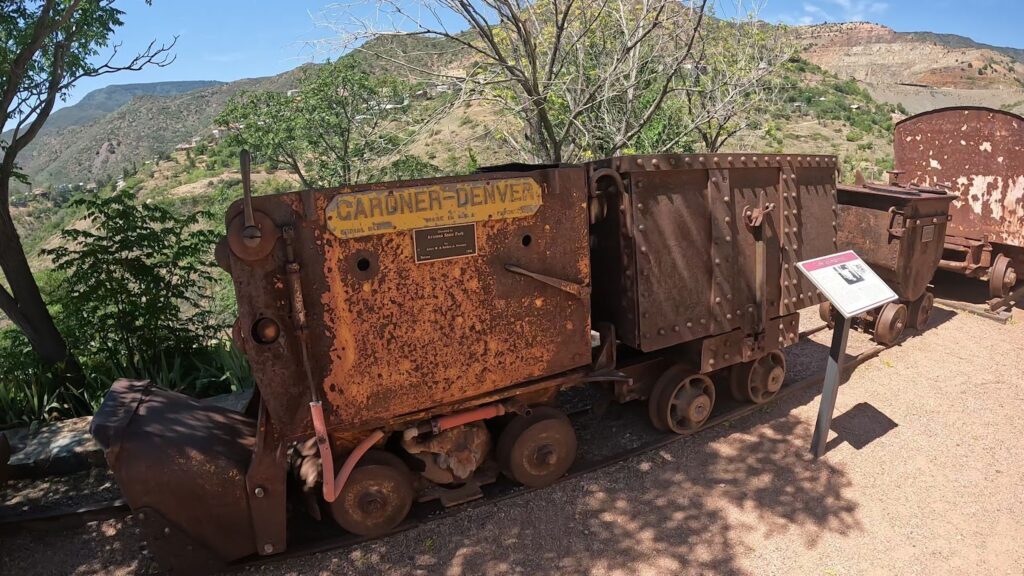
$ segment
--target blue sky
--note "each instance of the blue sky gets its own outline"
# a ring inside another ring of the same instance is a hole
[[[234,80],[242,78],[277,74],[305,62],[324,59],[328,54],[313,49],[308,42],[330,36],[330,31],[316,26],[314,20],[328,2],[308,0],[275,1],[269,0],[154,0],[150,7],[142,0],[127,0],[119,5],[125,12],[125,26],[117,31],[115,41],[123,43],[122,52],[127,55],[143,48],[151,40],[168,41],[178,34],[177,59],[171,66],[86,80],[77,86],[66,104],[74,103],[91,90],[111,84],[181,80]],[[1024,0],[972,0],[969,4],[959,0],[764,0],[761,16],[767,20],[798,24],[831,21],[867,20],[887,25],[899,31],[929,31],[961,34],[986,43],[1024,48]]]

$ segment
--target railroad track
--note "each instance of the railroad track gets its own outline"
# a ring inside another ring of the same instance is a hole
[[[30,511],[18,514],[0,515],[0,534],[11,533],[22,530],[63,530],[81,526],[90,522],[106,520],[127,516],[130,512],[128,504],[122,498],[89,504],[74,508],[58,509],[39,511]]]
[[[820,372],[795,382],[785,384],[771,401],[763,404],[743,403],[726,403],[725,407],[717,411],[700,430],[684,435],[656,432],[650,426],[640,441],[609,454],[581,458],[556,484],[574,479],[668,445],[681,439],[699,434],[778,403],[815,384],[821,383],[824,374]],[[127,503],[120,499],[65,510],[53,510],[0,517],[0,534],[18,530],[63,530],[84,525],[90,522],[121,518],[131,513]],[[340,549],[366,542],[373,539],[345,533],[329,522],[298,522],[292,535],[299,543],[290,545],[286,551],[277,555],[250,558],[229,565],[226,571],[238,571],[245,568],[276,563],[312,554]],[[527,494],[536,490],[512,483],[502,478],[496,483],[482,487],[484,498],[446,509],[436,502],[423,503],[416,506],[407,520],[388,535],[394,534],[415,528],[471,510]],[[887,347],[878,345],[848,360],[844,367],[844,376],[883,351]],[[576,427],[589,416],[591,405],[582,405],[568,413]],[[648,422],[638,418],[625,424],[631,428],[645,426]],[[801,333],[802,338],[825,328],[821,327]]]
[[[824,373],[820,372],[801,380],[784,385],[772,400],[763,404],[744,403],[731,410],[725,410],[712,416],[701,429],[689,434],[653,433],[644,441],[612,454],[579,461],[556,484],[568,481],[666,446],[686,437],[697,435],[775,404],[815,384],[823,382]],[[370,541],[374,539],[341,532],[340,528],[330,526],[324,521],[316,530],[317,534],[308,535],[300,544],[291,544],[285,552],[275,555],[251,558],[230,565],[226,571],[238,571],[246,568],[271,564],[314,554],[340,549]],[[483,506],[491,505],[538,490],[547,489],[551,486],[536,489],[514,484],[503,479],[496,483],[483,487],[484,497],[470,502],[449,508],[434,506],[415,507],[407,520],[393,531],[388,536],[409,530]],[[844,378],[860,365],[875,357],[888,347],[877,345],[845,362],[843,374]],[[570,413],[570,419],[586,413],[584,408]],[[802,333],[802,337],[823,329],[822,327]],[[644,422],[652,430],[645,418]]]

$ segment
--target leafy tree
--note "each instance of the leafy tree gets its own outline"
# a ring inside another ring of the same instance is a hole
[[[68,228],[60,233],[61,246],[43,252],[53,259],[55,270],[64,276],[57,290],[62,322],[83,357],[101,358],[110,364],[140,371],[161,356],[185,353],[202,347],[214,334],[218,327],[213,323],[210,311],[200,303],[203,289],[210,286],[212,275],[207,265],[218,233],[203,226],[204,213],[181,216],[155,203],[137,203],[133,193],[123,190],[108,196],[89,195],[76,197],[72,206],[83,211],[88,224],[80,228]]]
[[[705,23],[700,43],[698,65],[689,70],[688,89],[682,92],[686,120],[682,125],[692,126],[706,152],[718,152],[732,137],[773,114],[781,102],[783,87],[780,71],[796,50],[785,26],[769,24],[759,20],[756,13],[752,12],[745,16],[732,19],[708,19]]]
[[[397,171],[408,175],[409,161],[401,153],[409,138],[399,135],[396,123],[407,116],[409,87],[393,77],[367,74],[351,59],[347,58],[309,70],[301,81],[296,95],[268,91],[247,93],[231,100],[216,122],[229,130],[228,143],[249,148],[257,161],[266,161],[286,166],[297,175],[305,187],[322,187],[384,179]],[[392,170],[387,165],[399,161],[401,165]]]
[[[148,65],[164,66],[172,61],[169,52],[173,44],[156,46],[154,42],[122,65],[113,64],[119,45],[113,46],[107,59],[95,61],[101,50],[108,47],[114,31],[123,24],[121,11],[114,7],[114,0],[0,0],[0,133],[10,132],[9,138],[0,142],[3,158],[0,162],[0,267],[7,285],[0,284],[0,309],[23,332],[42,361],[49,365],[65,362],[75,363],[44,302],[30,268],[10,211],[12,181],[28,182],[28,177],[18,171],[17,156],[36,136],[48,118],[58,98],[64,98],[79,79],[128,70],[139,70]]]
[[[341,44],[384,62],[401,66],[414,78],[434,81],[457,91],[463,99],[479,99],[498,105],[508,121],[492,128],[523,160],[558,163],[616,154],[626,149],[653,122],[667,100],[686,88],[684,79],[687,68],[696,64],[696,44],[709,0],[608,0],[591,4],[578,0],[422,0],[411,4],[401,0],[376,0],[375,18],[353,21],[347,13],[325,15],[325,22],[342,32]],[[423,67],[421,50],[403,50],[402,38],[413,36],[443,40],[455,61],[469,62],[462,67]]]

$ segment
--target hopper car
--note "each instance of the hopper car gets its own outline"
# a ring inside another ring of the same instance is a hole
[[[1019,297],[1010,295],[1016,290],[1019,296],[1018,276],[1024,269],[1024,118],[1010,112],[978,107],[955,107],[929,111],[906,118],[896,124],[894,135],[894,163],[897,181],[925,187],[943,187],[954,195],[940,268],[987,282],[990,296],[989,307],[994,310]]]
[[[243,155],[244,197],[227,209],[225,237],[216,249],[217,262],[232,276],[239,309],[233,338],[251,364],[256,390],[247,414],[208,405],[142,381],[116,381],[94,418],[92,429],[159,562],[175,573],[197,573],[249,555],[273,555],[287,548],[289,511],[302,510],[355,534],[374,536],[392,531],[416,502],[435,499],[448,506],[481,496],[480,487],[502,476],[532,488],[552,484],[572,466],[578,444],[573,428],[557,403],[557,393],[567,387],[598,386],[620,402],[645,401],[654,427],[684,435],[704,425],[721,393],[744,402],[764,403],[778,391],[787,372],[783,348],[798,341],[798,310],[821,303],[821,296],[794,264],[837,251],[836,158],[829,156],[728,154],[690,155],[621,156],[576,166],[505,165],[469,175],[251,196]]]
[[[942,189],[900,185],[894,172],[888,184],[866,182],[858,172],[855,185],[838,184],[837,188],[838,210],[838,244],[840,249],[854,251],[892,288],[899,298],[854,320],[854,327],[871,333],[876,342],[888,346],[897,342],[907,326],[921,331],[926,327],[935,297],[928,289],[944,253],[944,242],[951,204],[955,197]],[[820,317],[827,322],[832,322],[831,304],[827,301],[820,304]]]

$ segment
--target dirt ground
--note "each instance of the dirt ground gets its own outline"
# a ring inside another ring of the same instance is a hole
[[[781,574],[857,575],[862,574],[1024,574],[1024,448],[1019,426],[1024,355],[1024,309],[1005,326],[967,314],[935,309],[931,328],[858,367],[840,389],[828,454],[816,463],[808,454],[820,390],[812,387],[744,418],[594,473],[494,505],[485,505],[420,528],[360,546],[249,569],[244,573],[266,575],[349,574],[415,575],[508,574],[540,575]],[[155,571],[130,521],[104,522],[66,533],[0,536],[0,574],[137,574]],[[792,364],[823,363],[831,333],[823,330],[801,349]],[[866,335],[851,334],[850,354],[871,348]],[[809,312],[803,329],[818,323]]]

